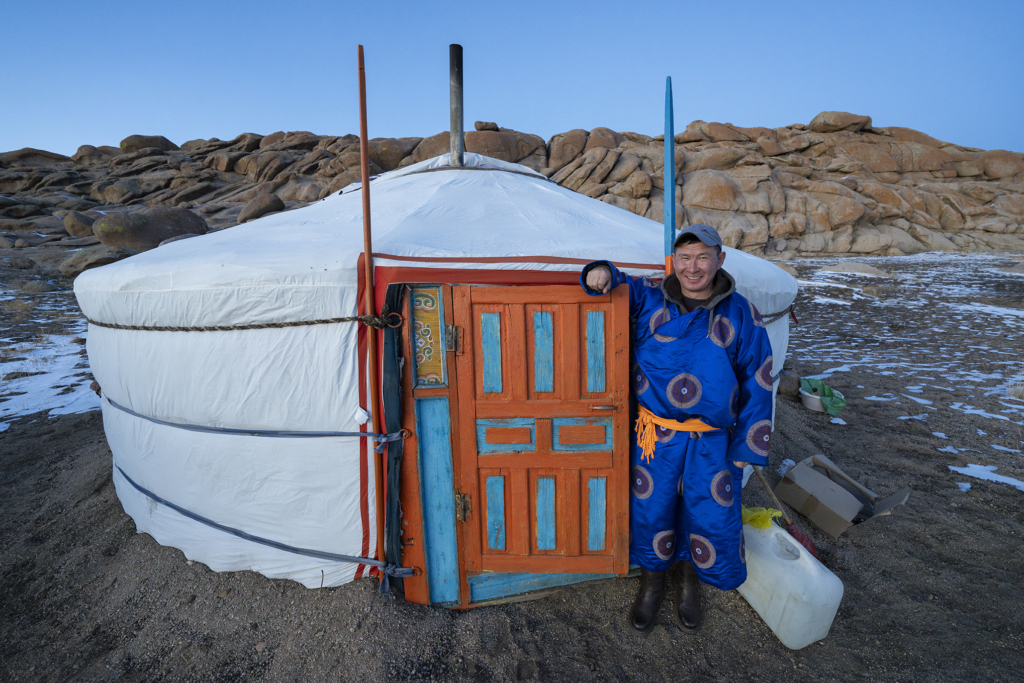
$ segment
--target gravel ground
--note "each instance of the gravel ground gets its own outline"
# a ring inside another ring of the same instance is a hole
[[[396,595],[380,596],[371,580],[316,591],[248,572],[218,574],[141,534],[121,509],[111,481],[111,458],[98,413],[87,402],[88,368],[80,353],[74,367],[59,358],[75,352],[83,331],[66,284],[45,269],[0,268],[0,377],[0,445],[0,679],[21,681],[418,680],[456,681],[571,680],[908,681],[1019,680],[1024,669],[1021,581],[1024,576],[1024,492],[1008,484],[982,481],[948,469],[972,464],[998,467],[996,473],[1024,481],[1024,400],[1011,398],[1024,381],[1024,276],[1004,272],[1020,257],[943,255],[870,259],[900,279],[825,272],[840,260],[793,261],[803,283],[787,368],[795,375],[820,375],[850,400],[838,423],[802,408],[794,397],[780,395],[770,467],[822,453],[882,494],[911,487],[910,501],[891,515],[867,522],[831,541],[797,514],[795,521],[815,539],[823,562],[845,585],[844,598],[828,638],[797,652],[784,648],[739,594],[704,587],[705,624],[695,636],[681,631],[667,601],[654,632],[645,638],[633,634],[624,618],[637,588],[637,579],[608,580],[558,589],[540,599],[460,612],[409,605]],[[12,293],[31,279],[55,282],[58,291],[33,295]],[[68,404],[65,409],[43,410],[27,399],[54,384],[49,406]],[[768,504],[755,478],[744,492],[746,505]]]

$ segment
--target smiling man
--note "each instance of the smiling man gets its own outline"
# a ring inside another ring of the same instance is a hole
[[[641,567],[641,588],[629,615],[632,628],[647,634],[653,627],[666,590],[666,572],[676,565],[676,608],[684,630],[694,632],[701,623],[699,587],[702,581],[725,591],[737,588],[746,578],[740,495],[743,465],[767,465],[771,429],[772,365],[771,348],[763,320],[755,307],[735,291],[735,280],[722,268],[726,257],[719,234],[708,225],[692,225],[682,231],[674,242],[673,273],[661,281],[625,276],[606,260],[586,265],[579,282],[591,295],[600,295],[623,283],[628,284],[633,343],[633,390],[639,408],[631,451],[630,560]]]

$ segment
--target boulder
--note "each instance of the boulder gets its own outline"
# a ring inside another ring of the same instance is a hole
[[[747,136],[737,130],[726,124],[714,122],[700,124],[697,129],[709,140],[713,142],[744,141],[748,140]]]
[[[418,163],[450,152],[450,133],[447,131],[425,138],[418,144],[413,152],[413,157],[416,163]]]
[[[636,156],[627,152],[622,152],[608,175],[604,179],[605,182],[612,183],[622,182],[641,165],[641,160]]]
[[[617,164],[619,158],[621,154],[618,150],[610,149],[599,164],[594,168],[587,181],[589,183],[603,183],[606,178]]]
[[[818,114],[807,126],[809,130],[820,133],[830,133],[840,131],[848,131],[855,132],[872,126],[871,117],[857,115],[845,112],[827,111]]]
[[[499,129],[498,124],[491,122],[475,121],[475,130],[480,131],[498,131]]]
[[[38,206],[31,204],[19,204],[0,209],[0,215],[10,218],[19,219],[41,214],[43,210]]]
[[[0,167],[6,166],[12,168],[48,166],[58,163],[72,161],[69,157],[55,153],[33,148],[21,148],[23,149],[0,154]]]
[[[238,219],[239,224],[256,219],[267,214],[282,211],[286,208],[284,203],[276,194],[270,193],[258,196],[246,204],[239,214]]]
[[[93,223],[93,232],[104,246],[123,247],[137,251],[145,251],[156,247],[164,240],[184,233],[205,234],[209,228],[203,218],[185,209],[156,207],[137,212],[107,214]]]
[[[263,137],[260,142],[259,148],[264,148],[283,140],[286,134],[284,131],[279,131]]]
[[[131,135],[122,140],[119,145],[122,152],[127,153],[134,152],[145,148],[154,147],[158,148],[163,151],[177,150],[180,148],[165,137],[159,136]]]
[[[499,131],[472,131],[465,133],[465,147],[466,151],[514,163],[527,156],[544,144],[540,137],[519,133],[506,128]]]
[[[72,211],[65,215],[63,220],[65,229],[71,237],[89,237],[93,236],[92,226],[95,219],[77,211]]]
[[[981,153],[980,157],[985,175],[991,178],[1001,178],[1010,177],[1019,173],[1024,173],[1024,158],[1012,152],[1001,150],[992,150]]]
[[[258,149],[263,139],[263,136],[251,133],[244,133],[231,141],[230,150],[250,153]]]
[[[85,165],[95,165],[108,163],[110,159],[114,155],[92,145],[81,145],[71,158],[75,163]]]
[[[59,288],[42,280],[34,280],[26,283],[20,287],[19,292],[22,294],[36,294],[47,293],[55,291]]]
[[[137,254],[137,251],[125,247],[115,246],[96,246],[81,249],[62,261],[59,266],[59,271],[66,276],[73,278],[85,270],[109,264]]]
[[[577,158],[583,151],[587,144],[589,135],[587,131],[580,129],[576,129],[553,136],[548,144],[549,156],[548,166],[556,172]]]
[[[604,147],[610,149],[615,149],[625,140],[624,136],[608,128],[602,127],[598,127],[591,130],[584,148],[584,153],[595,147]]]
[[[421,142],[423,138],[408,137],[406,138],[381,138],[370,140],[368,144],[369,148],[368,153],[370,159],[385,172],[396,169],[404,158],[410,155]]]
[[[102,192],[102,197],[104,201],[113,204],[124,204],[138,196],[138,191],[140,187],[139,181],[135,178],[122,178],[104,188]]]

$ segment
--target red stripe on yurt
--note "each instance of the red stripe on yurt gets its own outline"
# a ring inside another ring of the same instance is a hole
[[[401,256],[379,253],[374,253],[374,258],[379,258],[391,260],[431,263],[537,263],[586,265],[595,259],[585,259],[543,256],[512,256],[467,258],[463,257],[436,257],[414,256]],[[659,270],[663,269],[663,264],[647,264],[612,261],[618,268],[626,268]]]
[[[361,437],[360,442],[359,476],[360,480],[360,513],[362,529],[362,557],[369,557],[370,536],[369,529],[368,482],[368,471],[367,460],[368,456],[367,439]],[[358,344],[359,374],[359,406],[367,406],[367,394],[366,390],[367,376],[366,370],[367,356],[367,326],[359,325],[357,334]],[[362,256],[359,256],[358,287],[357,292],[363,292],[364,282],[362,263]],[[364,297],[357,296],[357,310],[360,315],[365,313]],[[354,579],[360,579],[364,576],[365,565],[359,564],[355,572]],[[367,428],[365,423],[359,427],[361,432],[365,432]]]

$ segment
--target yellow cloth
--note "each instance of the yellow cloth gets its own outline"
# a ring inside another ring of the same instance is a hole
[[[640,404],[638,417],[635,426],[637,434],[637,442],[642,451],[642,458],[649,464],[655,450],[656,440],[655,426],[659,426],[676,431],[695,432],[714,431],[718,429],[708,425],[697,418],[691,418],[683,422],[656,416]]]
[[[760,529],[766,529],[772,526],[772,518],[782,516],[782,511],[773,508],[753,507],[742,506],[742,519],[744,524],[749,524],[754,527]]]

